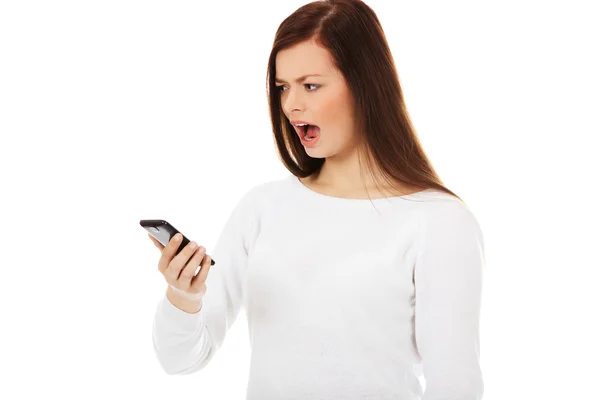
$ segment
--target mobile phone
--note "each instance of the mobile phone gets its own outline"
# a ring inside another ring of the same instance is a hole
[[[171,239],[175,234],[180,233],[173,225],[168,222],[164,220],[150,219],[146,219],[144,220],[140,220],[140,225],[147,231],[165,247]],[[176,255],[191,241],[182,233],[183,239],[177,251],[176,250]],[[211,266],[217,263],[211,257]]]

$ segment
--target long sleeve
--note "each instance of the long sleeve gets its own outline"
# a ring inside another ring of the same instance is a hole
[[[208,364],[224,341],[226,333],[238,316],[244,298],[243,281],[247,263],[249,244],[257,226],[256,210],[254,201],[256,187],[247,192],[236,205],[220,235],[213,250],[207,248],[207,252],[216,262],[210,269],[206,282],[207,290],[203,299],[203,305],[199,313],[191,314],[180,310],[169,301],[165,294],[158,303],[153,324],[153,346],[158,359],[165,372],[171,375],[191,374],[200,370]]]
[[[485,261],[483,235],[475,216],[463,203],[452,201],[427,210],[422,231],[420,249],[414,266],[415,296],[415,337],[418,351],[420,355],[426,384],[423,400],[478,400],[482,398],[484,389],[482,374],[479,362],[479,325],[483,270]]]

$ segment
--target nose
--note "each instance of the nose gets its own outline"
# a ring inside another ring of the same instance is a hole
[[[282,107],[285,113],[286,114],[291,117],[294,111],[298,111],[303,112],[305,109],[305,100],[301,91],[299,90],[294,91],[294,90],[290,88],[281,94],[282,102]]]

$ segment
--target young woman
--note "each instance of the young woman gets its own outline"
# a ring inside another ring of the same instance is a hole
[[[165,247],[154,241],[161,251],[159,267],[169,285],[157,309],[153,333],[155,351],[167,374],[189,374],[204,368],[216,353],[243,305],[247,316],[252,351],[247,396],[251,400],[290,399],[382,399],[471,400],[483,397],[483,381],[479,361],[479,318],[484,252],[483,236],[477,220],[462,200],[442,184],[419,142],[406,109],[395,66],[378,18],[368,6],[357,0],[316,1],[299,8],[279,25],[268,64],[268,96],[273,132],[281,160],[293,175],[255,186],[243,196],[229,217],[212,253],[217,263],[212,268],[205,248],[189,246],[174,257],[178,244],[173,240]],[[426,384],[424,389],[418,379],[422,375]]]

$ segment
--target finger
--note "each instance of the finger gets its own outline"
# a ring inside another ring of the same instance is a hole
[[[158,267],[160,272],[164,274],[169,266],[170,262],[172,261],[175,254],[181,244],[182,239],[182,235],[178,233],[172,237],[162,251]],[[179,238],[179,240],[176,239]]]
[[[206,282],[207,276],[210,270],[211,266],[211,255],[206,255],[203,260],[201,264],[201,268],[199,273],[191,280],[191,284],[190,286],[196,290],[200,289],[200,286]]]
[[[193,254],[198,245],[194,241],[190,241],[181,251],[180,253],[173,258],[169,263],[166,271],[167,277],[174,281],[178,279],[181,272]]]
[[[187,264],[182,270],[178,279],[182,287],[189,287],[191,279],[195,276],[196,270],[199,266],[206,252],[206,248],[200,246],[195,249],[194,253]]]

